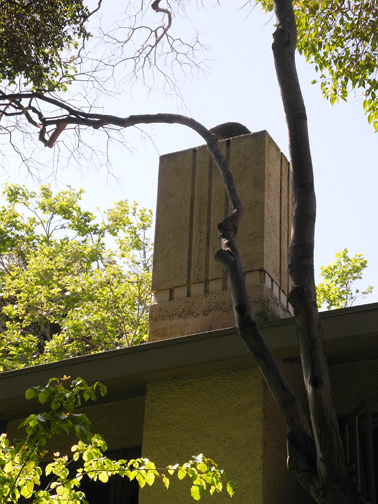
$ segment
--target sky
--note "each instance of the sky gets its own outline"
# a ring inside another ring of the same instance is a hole
[[[101,97],[100,104],[104,112],[125,116],[132,114],[166,112],[183,113],[196,119],[209,128],[223,122],[236,121],[245,125],[252,131],[267,130],[284,153],[288,156],[286,124],[275,72],[271,48],[274,19],[257,8],[240,8],[246,1],[225,0],[222,6],[214,6],[215,2],[206,2],[207,8],[190,8],[172,23],[173,34],[190,38],[196,29],[202,42],[208,47],[200,56],[206,59],[206,72],[194,73],[179,85],[184,104],[174,97],[167,95],[154,85],[148,90],[140,84],[120,86],[117,92]],[[360,286],[375,285],[375,289],[365,302],[378,302],[378,239],[377,234],[378,138],[363,113],[361,93],[351,96],[348,103],[343,102],[332,106],[321,96],[320,87],[310,83],[316,76],[314,69],[302,58],[297,56],[297,66],[307,110],[317,196],[317,218],[315,256],[315,272],[320,272],[320,266],[332,263],[336,252],[346,247],[351,253],[364,252],[370,263]],[[68,184],[76,188],[83,187],[86,192],[84,203],[90,210],[98,206],[103,210],[112,206],[115,201],[126,198],[154,210],[156,203],[159,155],[201,145],[202,139],[182,126],[168,125],[155,125],[142,128],[145,132],[127,130],[124,142],[110,147],[111,168],[107,167],[104,159],[93,156],[77,163],[73,158],[65,167],[54,166],[57,150],[38,147],[33,154],[41,158],[46,167],[46,175],[38,181],[29,176],[24,168],[19,168],[19,161],[14,154],[3,150],[1,159],[5,168],[0,182],[23,183],[30,187],[37,187],[41,182],[48,182],[56,189],[62,189]],[[84,141],[105,152],[108,138],[101,132],[86,132]],[[116,0],[110,0],[103,23],[116,16]],[[63,135],[73,135],[68,131]]]

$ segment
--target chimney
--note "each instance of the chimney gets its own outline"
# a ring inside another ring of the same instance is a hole
[[[229,289],[223,266],[213,258],[220,247],[217,232],[217,225],[231,211],[221,177],[205,146],[161,156],[159,172],[152,288],[155,299],[150,311],[150,323],[149,342],[226,328],[235,326]],[[288,255],[291,215],[291,191],[288,161],[266,131],[261,131],[222,141],[219,146],[230,165],[238,190],[246,211],[237,237],[254,314],[258,322],[291,316],[291,308],[287,300],[289,286]]]

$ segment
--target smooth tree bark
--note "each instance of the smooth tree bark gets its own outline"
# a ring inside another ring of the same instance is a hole
[[[314,246],[316,203],[311,155],[307,124],[307,115],[296,69],[295,56],[297,37],[296,23],[291,0],[273,0],[277,23],[277,28],[274,34],[273,53],[288,129],[293,195],[293,212],[292,237],[289,254],[289,267],[292,283],[289,299],[294,308],[304,381],[309,406],[313,437],[316,454],[316,462],[310,473],[295,462],[294,469],[303,485],[311,494],[317,502],[338,503],[347,503],[366,502],[354,486],[346,464],[335,410],[332,399],[328,367],[326,359],[323,336],[316,301],[314,266]]]
[[[242,338],[252,353],[283,415],[287,428],[288,468],[294,472],[301,483],[318,504],[367,503],[354,485],[347,468],[331,393],[331,388],[322,332],[316,301],[314,273],[314,243],[316,208],[313,172],[307,124],[307,116],[295,65],[296,35],[296,25],[291,0],[274,0],[274,8],[277,20],[277,28],[274,34],[273,50],[275,65],[287,122],[289,142],[293,195],[293,210],[292,237],[289,254],[289,267],[292,283],[289,299],[294,308],[304,381],[310,412],[310,426],[298,401],[291,391],[279,367],[258,328],[253,316],[243,276],[243,271],[236,241],[236,234],[239,221],[239,202],[233,203],[233,213],[218,226],[222,249],[216,256],[224,264],[231,286],[236,324]]]
[[[318,504],[366,504],[365,500],[356,489],[346,467],[336,414],[333,404],[327,363],[324,350],[324,344],[316,301],[313,260],[316,205],[312,165],[307,125],[307,116],[295,66],[296,26],[291,0],[274,0],[274,8],[277,20],[277,28],[274,34],[273,50],[276,70],[287,120],[293,191],[293,209],[292,240],[289,253],[289,267],[293,285],[288,299],[294,307],[304,380],[309,405],[310,419],[306,417],[301,405],[295,396],[256,323],[248,295],[242,263],[236,240],[237,231],[244,214],[244,209],[227,162],[218,148],[218,140],[207,128],[193,119],[175,114],[135,115],[123,118],[117,116],[84,112],[52,96],[38,93],[0,94],[4,116],[12,116],[19,120],[23,117],[39,131],[39,140],[47,147],[53,147],[66,127],[86,126],[94,129],[112,127],[126,128],[142,124],[166,123],[184,125],[194,130],[206,141],[209,151],[221,174],[231,204],[232,212],[218,227],[221,249],[215,257],[223,264],[229,280],[237,329],[241,337],[252,354],[283,416],[287,429],[288,468],[294,472],[303,486]],[[55,112],[50,115],[43,111],[43,103],[46,109],[53,107]]]
[[[288,468],[294,471],[302,485],[319,504],[367,503],[354,485],[346,464],[335,411],[332,399],[330,382],[322,332],[316,301],[314,273],[314,243],[316,208],[313,171],[308,133],[306,111],[295,66],[296,34],[296,24],[291,0],[273,0],[277,23],[277,28],[274,34],[273,50],[275,65],[287,122],[289,142],[293,195],[293,212],[292,237],[289,254],[289,267],[292,283],[289,299],[294,308],[304,381],[310,412],[311,430],[300,406],[290,390],[262,336],[253,317],[246,290],[243,285],[241,262],[236,243],[236,232],[238,224],[237,210],[218,227],[223,249],[217,256],[225,266],[231,286],[236,323],[241,336],[253,354],[282,413],[288,429]]]

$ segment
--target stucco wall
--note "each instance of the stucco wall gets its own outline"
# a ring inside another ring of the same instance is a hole
[[[304,490],[299,483],[295,475],[287,469],[286,465],[287,461],[287,453],[286,440],[287,428],[284,422],[283,417],[272,397],[271,393],[266,385],[264,385],[264,445],[263,468],[263,504],[314,504],[313,499]],[[280,364],[287,379],[294,392],[304,407],[307,412],[305,393],[302,372],[300,364],[284,364],[281,362]]]
[[[203,453],[217,462],[225,470],[228,477],[237,483],[237,491],[232,502],[226,494],[216,498],[216,503],[253,504],[262,503],[263,410],[263,386],[261,377],[256,369],[228,369],[209,373],[156,382],[149,385],[146,396],[143,444],[143,454],[161,466],[187,461],[192,455]],[[187,485],[174,479],[168,492],[159,484],[143,489],[139,494],[140,504],[184,504],[193,502]],[[210,502],[210,497],[206,496],[200,502]]]

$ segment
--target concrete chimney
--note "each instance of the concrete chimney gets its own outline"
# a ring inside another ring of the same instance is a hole
[[[149,342],[235,326],[227,279],[222,265],[213,258],[220,247],[217,232],[217,225],[230,211],[229,205],[221,177],[205,146],[165,155],[160,158],[152,288],[156,300],[150,311],[150,323]],[[234,174],[239,193],[246,210],[244,219],[238,231],[238,241],[254,313],[258,321],[263,321],[291,316],[291,309],[287,300],[289,285],[288,263],[287,259],[291,217],[291,188],[289,178],[289,163],[266,130],[221,141],[220,146]]]

